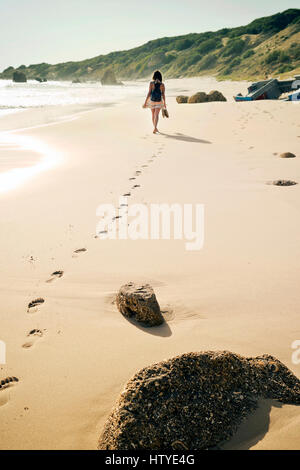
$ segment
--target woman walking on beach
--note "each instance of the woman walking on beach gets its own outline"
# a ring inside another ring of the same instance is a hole
[[[152,120],[154,128],[153,133],[159,132],[157,126],[159,118],[159,113],[162,108],[166,108],[165,91],[165,86],[162,81],[162,73],[158,70],[153,73],[153,81],[151,81],[149,85],[149,89],[143,108],[150,108],[152,113]]]

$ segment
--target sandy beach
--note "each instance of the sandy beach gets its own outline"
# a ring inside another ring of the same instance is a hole
[[[141,368],[184,352],[212,350],[227,350],[247,356],[270,354],[276,357],[300,377],[300,365],[292,362],[292,342],[300,338],[299,308],[300,204],[300,125],[298,104],[280,101],[234,102],[232,96],[247,89],[247,82],[217,82],[209,77],[165,81],[170,119],[160,119],[158,135],[153,135],[149,110],[142,109],[143,98],[133,95],[127,100],[102,107],[30,110],[0,118],[0,156],[10,152],[12,159],[5,160],[0,169],[0,211],[1,215],[0,252],[1,340],[7,344],[6,363],[0,367],[0,379],[14,375],[20,382],[0,392],[0,449],[95,449],[104,423],[125,383]],[[129,203],[205,204],[205,241],[201,251],[186,251],[184,240],[102,240],[96,237],[97,207],[107,202],[118,206],[119,197],[130,192]],[[264,400],[257,411],[243,424],[234,438],[223,447],[229,449],[300,449],[300,407]],[[159,328],[136,327],[118,312],[114,299],[119,287],[128,281],[147,282],[153,286],[162,310],[166,312],[166,322]],[[175,95],[218,89],[229,99],[226,103],[176,104]],[[294,180],[298,185],[279,187],[266,183],[278,179]],[[45,301],[28,312],[28,303],[40,297]],[[280,159],[281,152],[293,152],[297,158]],[[56,271],[63,271],[62,277],[50,275]],[[16,175],[14,168],[28,168]]]

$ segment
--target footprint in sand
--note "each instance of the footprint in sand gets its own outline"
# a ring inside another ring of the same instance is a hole
[[[297,182],[290,180],[277,180],[266,183],[269,184],[279,186],[289,186],[296,185],[297,183]]]
[[[22,347],[26,349],[30,348],[34,345],[37,340],[43,336],[43,332],[41,330],[37,329],[33,329],[27,335],[30,340],[23,344]]]
[[[135,177],[131,177],[130,179],[129,177],[129,181],[137,179]]]
[[[85,248],[82,248],[74,250],[74,253],[78,254],[77,253],[85,252],[88,250]]]
[[[85,248],[80,248],[75,250],[74,251],[72,257],[74,258],[78,256],[78,255],[87,251],[87,249]]]
[[[131,193],[129,192],[122,195],[125,197],[127,197],[131,196]]]
[[[8,389],[8,388],[15,385],[19,380],[17,377],[7,377],[7,378],[0,380],[0,406],[2,406],[6,404],[9,400],[9,394],[4,391]]]
[[[64,273],[65,272],[61,270],[57,270],[52,273],[50,278],[45,282],[49,283],[54,281],[54,280],[62,277]]]
[[[20,380],[16,377],[8,377],[6,378],[1,380],[0,383],[0,389],[4,389],[7,388],[15,383],[19,381]]]
[[[27,312],[30,313],[36,313],[38,310],[38,306],[44,303],[46,301],[42,298],[38,298],[33,300],[28,304]]]
[[[139,171],[138,169],[135,173],[136,176],[139,176],[141,173],[140,169]]]
[[[141,185],[137,184],[133,186],[132,189],[139,188],[140,186]]]

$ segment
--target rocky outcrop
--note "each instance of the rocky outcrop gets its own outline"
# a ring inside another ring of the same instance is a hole
[[[125,317],[134,318],[136,321],[148,326],[157,326],[163,323],[164,320],[159,307],[154,291],[151,286],[147,284],[143,285],[137,285],[133,283],[129,283],[122,286],[119,291],[116,297],[116,303],[119,310]]]
[[[177,104],[178,103],[187,103],[188,101],[188,96],[180,95],[176,97]]]
[[[223,94],[220,92],[216,90],[212,90],[207,96],[207,101],[211,102],[214,101],[220,101],[225,102],[227,101]]]
[[[150,450],[165,449],[194,450],[208,449],[231,437],[243,419],[256,408],[259,397],[279,400],[284,403],[300,404],[300,381],[287,367],[274,357],[267,355],[255,357],[245,357],[226,351],[217,352],[207,351],[208,352],[187,353],[142,369],[127,383],[105,425],[99,441],[99,449],[116,450],[125,450],[146,449]]]
[[[177,99],[185,98],[183,99],[187,98],[187,103],[201,103],[205,102],[222,101],[224,102],[227,101],[223,94],[220,92],[216,90],[211,90],[208,95],[204,92],[199,92],[195,94],[190,97],[180,96],[176,98],[177,102],[179,103],[186,102],[186,101],[180,101]]]
[[[207,102],[207,94],[204,92],[199,92],[195,94],[188,98],[188,103],[200,103]]]
[[[22,83],[27,82],[27,78],[25,74],[25,73],[19,71],[15,71],[13,74],[13,81],[16,82]]]
[[[107,69],[102,76],[101,80],[101,84],[104,85],[123,85],[122,83],[117,81],[114,71],[111,69]]]
[[[285,152],[281,154],[280,153],[280,157],[283,158],[295,158],[296,156],[296,155],[290,152]]]

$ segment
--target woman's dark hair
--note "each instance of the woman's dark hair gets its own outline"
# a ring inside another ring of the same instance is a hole
[[[160,71],[158,70],[156,70],[153,75],[153,80],[160,80],[158,81],[162,82],[162,75]]]

